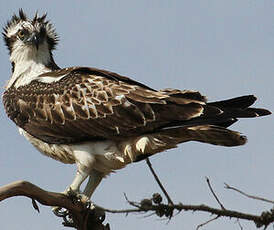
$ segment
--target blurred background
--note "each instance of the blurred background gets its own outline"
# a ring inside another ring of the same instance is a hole
[[[67,1],[16,0],[12,1],[0,0],[0,23],[2,27],[20,7],[32,18],[37,10],[40,14],[47,12],[48,17],[55,26],[60,38],[60,43],[54,53],[57,64],[62,67],[73,66],[90,66],[110,70],[130,77],[155,89],[172,88],[199,90],[203,94],[208,96],[209,101],[224,99],[242,95],[255,94],[258,98],[257,107],[262,107],[274,111],[274,98],[273,94],[274,80],[274,48],[273,44],[274,34],[274,2],[270,0],[245,0],[241,1],[233,0],[199,0],[195,1],[179,0],[168,1],[162,0],[143,0],[133,1],[127,0]],[[161,153],[151,158],[151,162],[173,200],[187,204],[205,204],[219,208],[206,183],[205,176],[209,177],[214,188],[225,208],[256,214],[270,209],[271,205],[248,199],[234,192],[224,189],[224,182],[250,193],[273,200],[274,180],[273,168],[274,158],[274,142],[273,115],[255,119],[244,119],[230,127],[248,136],[249,141],[245,146],[228,148],[196,143],[182,144],[176,149]],[[0,186],[18,180],[27,180],[47,190],[61,192],[72,182],[76,169],[75,165],[65,165],[42,155],[19,134],[16,127],[7,117],[1,102],[0,113]],[[130,200],[139,201],[144,198],[150,198],[153,193],[160,191],[145,162],[139,162],[111,175],[101,183],[92,198],[93,202],[106,208],[117,209],[129,207],[123,196],[125,192]],[[67,229],[61,225],[61,220],[53,215],[50,208],[39,205],[41,212],[37,213],[33,208],[30,199],[19,197],[1,201],[0,208],[1,230],[14,230],[18,229],[39,230],[51,229],[60,230]],[[129,229],[166,229],[170,230],[185,229],[193,229],[210,218],[209,214],[201,213],[183,212],[168,222],[155,216],[145,218],[141,215],[106,214],[112,230]],[[8,52],[1,39],[0,46],[1,94],[11,74]],[[220,218],[202,229],[220,230],[240,229],[235,220]],[[244,221],[240,221],[244,229],[255,229],[255,224]]]

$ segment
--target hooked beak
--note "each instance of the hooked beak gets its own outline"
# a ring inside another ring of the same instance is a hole
[[[39,45],[41,41],[40,37],[38,33],[35,33],[29,37],[27,41],[28,42],[34,45],[35,45],[35,46],[38,51]]]

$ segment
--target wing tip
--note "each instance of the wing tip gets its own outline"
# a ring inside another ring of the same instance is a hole
[[[243,135],[239,135],[239,140],[238,144],[241,145],[242,145],[246,144],[248,140],[247,137],[248,136]]]

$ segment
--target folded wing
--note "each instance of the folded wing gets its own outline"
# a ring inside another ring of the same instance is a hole
[[[30,134],[48,143],[71,143],[88,140],[117,139],[149,133],[170,125],[174,122],[186,121],[199,116],[203,113],[205,102],[205,98],[201,96],[198,92],[186,91],[176,91],[169,90],[157,91],[123,76],[113,73],[101,70],[89,68],[76,68],[74,67],[51,72],[41,75],[29,84],[18,88],[11,87],[4,94],[3,98],[5,107],[9,116],[18,126],[22,128]]]

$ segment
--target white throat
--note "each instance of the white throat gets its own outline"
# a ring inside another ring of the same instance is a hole
[[[20,43],[15,44],[10,57],[10,61],[15,64],[13,73],[11,78],[8,83],[7,88],[11,87],[13,85],[17,88],[28,84],[35,79],[41,74],[52,70],[46,66],[51,62],[51,56],[48,47],[47,43],[42,43],[37,51],[36,47],[30,46]]]

